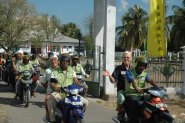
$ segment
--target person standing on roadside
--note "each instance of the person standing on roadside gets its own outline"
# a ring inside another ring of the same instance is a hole
[[[89,61],[88,59],[84,67],[85,72],[86,72],[89,76],[92,70],[92,66],[89,62]]]
[[[51,55],[50,58],[50,64],[51,64],[49,68],[46,69],[42,79],[41,82],[41,83],[46,90],[46,94],[44,103],[45,105],[46,115],[45,117],[47,121],[50,121],[49,116],[47,104],[49,98],[51,93],[52,93],[52,89],[50,87],[50,83],[51,73],[58,68],[58,56],[54,55]]]
[[[125,100],[125,93],[124,95],[125,89],[126,73],[131,69],[133,68],[130,63],[132,58],[132,56],[131,52],[127,51],[125,51],[124,53],[123,51],[122,60],[122,64],[116,67],[113,72],[112,75],[107,71],[108,70],[103,71],[103,76],[108,76],[110,80],[111,83],[116,83],[117,81],[117,107],[116,109],[118,113],[117,114],[119,120],[125,120],[120,118],[123,118],[123,116],[120,116],[121,112],[125,112],[124,109],[123,104]]]

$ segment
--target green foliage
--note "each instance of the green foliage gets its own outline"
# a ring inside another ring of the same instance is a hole
[[[117,37],[118,35],[118,40],[120,43],[121,47],[126,48],[124,49],[128,50],[132,47],[137,48],[141,47],[144,41],[145,39],[146,41],[147,28],[146,23],[147,17],[147,13],[140,7],[136,5],[134,7],[129,9],[128,12],[125,13],[122,18],[122,26],[120,26],[116,27]]]
[[[69,24],[65,24],[60,28],[60,32],[64,35],[75,39],[79,39],[79,35],[81,38],[82,36],[78,34],[82,34],[81,33],[79,29],[76,25],[77,24],[71,23],[67,23]]]
[[[185,16],[185,0],[183,0],[182,5],[183,5],[182,7],[174,5],[172,8],[173,12],[173,15],[168,16],[167,19],[167,20],[171,25],[170,40],[168,48],[169,51],[179,51],[181,47],[185,45],[185,34],[184,36],[185,28],[185,24],[184,20]]]
[[[33,6],[28,3],[27,1],[23,0],[1,0],[0,3],[0,27],[1,31],[0,42],[1,45],[5,45],[9,48],[11,48],[16,47],[16,46],[21,44],[25,44],[26,41],[28,41],[29,33],[33,26],[34,18],[31,17],[35,15],[35,10]]]
[[[50,18],[47,14],[45,14],[41,16],[43,17],[41,18],[39,18],[38,23],[39,28],[37,29],[40,29],[42,34],[47,41],[52,41],[59,36],[60,31],[59,30],[59,29],[61,26],[60,20],[55,16],[53,14]],[[40,39],[40,36],[39,37]]]
[[[92,57],[93,53],[92,55],[93,43],[91,37],[92,36],[87,35],[85,36],[84,37],[85,45],[86,49],[87,57]]]
[[[85,29],[87,29],[87,33],[84,37],[85,44],[86,48],[87,54],[88,57],[92,57],[93,56],[92,52],[93,48],[93,16],[91,15],[87,17],[84,22]]]

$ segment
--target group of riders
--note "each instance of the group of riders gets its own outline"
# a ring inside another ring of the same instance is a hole
[[[118,113],[117,116],[119,121],[123,121],[127,120],[125,117],[125,111],[130,118],[131,116],[131,120],[135,120],[135,118],[137,111],[135,110],[139,108],[137,103],[141,98],[142,89],[144,89],[146,82],[150,84],[155,87],[159,86],[154,82],[146,71],[148,63],[147,59],[143,56],[138,56],[135,60],[135,66],[131,65],[132,53],[128,51],[125,51],[122,56],[122,64],[115,68],[112,74],[106,70],[103,71],[103,76],[108,76],[111,83],[117,83],[117,107],[116,109]],[[71,58],[67,55],[58,56],[50,52],[47,59],[44,59],[45,63],[43,67],[44,69],[43,77],[40,81],[42,85],[46,88],[46,94],[44,103],[46,112],[46,120],[51,123],[56,123],[55,114],[57,103],[58,102],[66,97],[66,93],[62,92],[60,88],[70,85],[74,83],[87,89],[88,87],[87,85],[81,84],[77,78],[77,74],[80,73],[87,77],[90,77],[84,70],[82,66],[79,62],[79,56],[74,56]],[[29,55],[24,55],[21,51],[17,51],[12,57],[9,62],[9,68],[10,66],[8,77],[10,82],[15,82],[15,84],[12,84],[15,89],[15,94],[16,92],[15,98],[19,97],[21,99],[20,95],[18,95],[18,86],[20,86],[19,78],[18,73],[21,71],[26,69],[32,71],[34,70],[32,64],[38,63],[40,65],[35,55],[31,56],[31,60]],[[85,110],[88,104],[88,100],[84,97],[82,97],[83,106],[83,110]],[[32,94],[34,97],[38,83],[34,83]],[[125,99],[129,103],[128,107],[124,107]],[[126,112],[126,108],[129,108],[128,112]],[[40,55],[38,57],[42,59]]]
[[[4,81],[9,83],[13,87],[13,91],[15,91],[15,99],[19,99],[18,98],[22,101],[24,101],[22,91],[23,93],[21,86],[22,86],[20,80],[22,71],[28,70],[32,73],[35,72],[34,65],[37,64],[38,75],[42,74],[41,78],[37,77],[39,81],[32,83],[31,88],[31,94],[32,96],[36,96],[36,91],[39,84],[38,82],[40,82],[42,86],[46,89],[46,94],[44,103],[46,112],[45,120],[50,123],[56,123],[55,114],[56,107],[58,102],[66,97],[66,93],[61,91],[61,87],[65,87],[70,85],[72,84],[76,84],[83,88],[88,89],[88,86],[85,84],[80,82],[77,78],[77,74],[81,74],[85,77],[89,77],[89,75],[84,71],[83,67],[79,62],[79,56],[75,55],[71,57],[67,54],[62,54],[59,56],[53,53],[54,52],[49,52],[47,58],[34,54],[30,55],[26,53],[22,53],[24,52],[21,50],[19,50],[13,54],[6,56],[1,57],[2,62],[1,66],[2,76],[1,76]],[[88,104],[88,100],[84,97],[80,96],[83,103],[83,110],[85,111],[86,108]],[[45,62],[39,63],[40,60]],[[45,72],[41,73],[41,70]]]

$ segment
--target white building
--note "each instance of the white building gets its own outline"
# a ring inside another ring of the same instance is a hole
[[[66,36],[61,35],[54,39],[54,41],[44,41],[44,42],[41,48],[35,48],[35,46],[33,45],[28,45],[28,47],[23,47],[19,48],[26,52],[31,53],[41,53],[45,55],[49,52],[55,52],[57,54],[69,53],[71,55],[78,54],[79,48],[79,44],[80,46],[80,55],[85,56],[86,56],[85,43],[84,41],[80,41],[80,45],[78,39],[74,39]]]

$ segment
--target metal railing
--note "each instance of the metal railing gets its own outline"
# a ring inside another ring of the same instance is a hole
[[[172,60],[167,60],[164,58],[157,58],[153,59],[150,59],[149,62],[148,66],[146,70],[149,74],[149,75],[154,81],[158,83],[158,85],[168,87],[176,87],[181,86],[183,85],[182,76],[182,72],[184,71],[182,65],[182,59]],[[120,60],[116,60],[115,62],[115,66],[119,65],[123,62]],[[132,63],[133,64],[134,64],[133,60]]]

